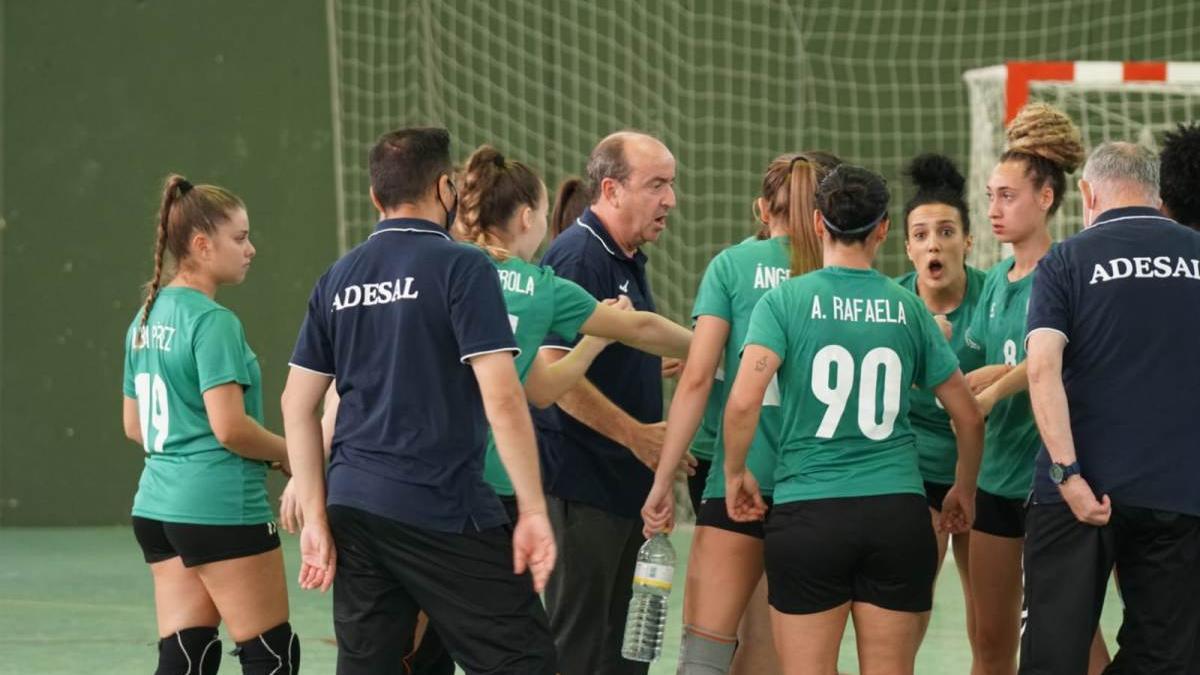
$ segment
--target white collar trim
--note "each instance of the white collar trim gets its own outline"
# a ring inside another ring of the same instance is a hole
[[[416,228],[387,228],[378,230],[369,235],[368,239],[378,234],[386,232],[399,232],[416,233],[438,235],[448,240],[452,239],[448,235],[442,232]]]

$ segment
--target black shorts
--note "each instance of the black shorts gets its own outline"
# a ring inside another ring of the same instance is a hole
[[[711,466],[711,461],[703,459],[697,458],[697,463],[695,474],[687,477],[688,490],[693,512],[698,518],[700,513],[704,490],[707,482],[708,476]]]
[[[775,505],[766,524],[765,555],[769,604],[785,614],[809,614],[825,611],[851,601],[863,602],[894,611],[921,612],[931,610],[937,547],[926,500],[915,494],[806,500]]]
[[[1014,538],[1021,538],[1025,536],[1026,500],[1001,497],[978,488],[975,503],[976,512],[972,529],[984,533],[999,537]]]
[[[412,526],[355,508],[331,504],[326,511],[338,553],[333,602],[334,625],[338,646],[337,672],[342,675],[395,672],[411,644],[418,613],[423,610],[449,653],[465,672],[551,675],[557,671],[555,650],[546,615],[528,572],[517,576],[512,570],[512,527],[507,525],[478,531],[469,526],[462,533],[449,533]]]
[[[945,497],[952,485],[924,481],[924,487],[927,502],[930,508],[940,513],[942,510]]]
[[[729,516],[724,498],[703,499],[697,514],[696,525],[716,528],[753,537],[761,540],[765,538],[764,521],[740,522],[732,520]],[[766,517],[769,518],[773,502],[772,498],[763,496],[768,508]]]
[[[280,540],[275,522],[270,522],[252,525],[213,525],[170,523],[133,515],[133,530],[147,563],[155,563],[179,556],[186,568],[208,563],[260,554],[280,547]]]

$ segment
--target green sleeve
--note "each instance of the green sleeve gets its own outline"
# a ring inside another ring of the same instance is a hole
[[[581,327],[593,315],[598,301],[579,285],[571,280],[562,278],[547,270],[553,294],[554,317],[549,331],[568,341],[574,341]]]
[[[702,278],[693,307],[692,316],[693,320],[702,315],[715,316],[731,323],[733,318],[728,279],[728,266],[725,262],[726,256],[718,255],[708,266]]]
[[[931,389],[945,382],[959,367],[958,358],[930,313],[918,299],[921,311],[914,312],[918,317],[919,336],[922,357],[914,374],[914,382],[923,389]]]
[[[788,315],[784,306],[783,285],[766,293],[759,301],[752,312],[746,337],[742,349],[751,344],[759,345],[771,349],[782,361],[787,357],[787,328],[785,319]]]
[[[978,352],[982,355],[986,355],[986,337],[987,313],[990,302],[989,284],[990,280],[989,276],[980,295],[979,301],[974,308],[968,323],[964,337],[964,346],[968,349]]]
[[[130,398],[136,398],[136,391],[132,361],[132,352],[133,338],[136,333],[139,324],[136,320],[128,331],[125,340],[124,350],[123,387],[124,396]]]
[[[248,366],[248,348],[241,323],[233,313],[223,308],[205,313],[197,322],[193,336],[193,348],[196,364],[200,392],[234,381],[246,387],[251,386],[251,377]]]

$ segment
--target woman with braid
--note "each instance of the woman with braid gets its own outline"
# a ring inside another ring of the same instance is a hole
[[[1054,245],[1047,224],[1060,205],[1066,188],[1066,177],[1086,158],[1078,129],[1064,113],[1044,103],[1028,103],[1007,127],[1007,147],[987,182],[988,218],[996,239],[1012,245],[1013,255],[989,269],[964,341],[968,347],[980,353],[986,365],[967,375],[982,411],[987,417],[984,452],[978,478],[975,517],[970,536],[969,564],[975,628],[974,675],[1009,675],[1016,672],[1022,597],[1022,554],[1025,529],[1025,502],[1032,488],[1035,455],[1041,443],[1031,408],[1024,362],[1026,319],[1029,296],[1038,263]],[[1094,667],[1108,660],[1098,636],[1092,659]]]
[[[291,627],[280,542],[267,498],[266,472],[271,462],[286,462],[285,439],[262,427],[261,370],[237,316],[214,300],[218,287],[243,282],[255,253],[244,203],[229,191],[213,185],[194,185],[174,174],[166,180],[158,221],[154,273],[145,302],[130,324],[125,343],[123,424],[127,437],[143,446],[147,455],[132,509],[134,532],[153,576],[160,643],[156,675],[216,674],[222,651],[216,628],[224,620],[245,674],[298,673],[300,644]]]

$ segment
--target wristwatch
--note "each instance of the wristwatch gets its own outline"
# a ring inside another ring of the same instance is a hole
[[[1049,476],[1052,482],[1056,485],[1060,485],[1064,482],[1071,476],[1081,474],[1081,469],[1078,460],[1067,465],[1056,463],[1051,464],[1049,470]]]

